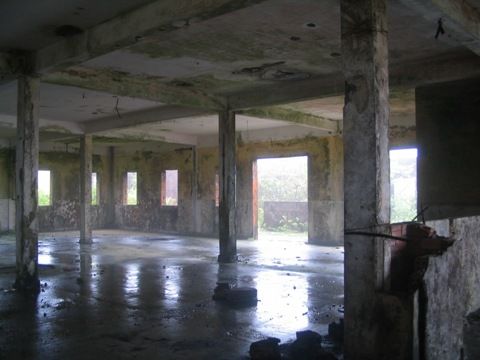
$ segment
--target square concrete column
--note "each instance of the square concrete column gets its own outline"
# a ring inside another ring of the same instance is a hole
[[[111,228],[115,227],[115,194],[116,185],[115,176],[115,147],[111,146],[108,149],[108,176],[107,180],[109,185],[108,188],[107,211],[107,223]]]
[[[389,180],[388,123],[389,108],[387,28],[386,0],[341,0],[341,38],[345,80],[344,133],[344,191],[345,207],[344,218],[345,230],[354,229],[383,231],[375,225],[389,223]],[[346,235],[345,241],[345,359],[378,359],[377,348],[382,340],[378,292],[383,289],[384,269],[383,241],[374,237],[351,235]]]
[[[92,135],[83,135],[80,140],[80,208],[80,243],[84,244],[88,244],[92,242],[91,210],[92,194]]]
[[[19,290],[39,292],[38,266],[38,220],[37,216],[38,194],[37,184],[38,180],[39,128],[39,90],[40,82],[39,78],[21,75],[18,79],[17,135],[16,144],[16,281],[15,285]]]
[[[232,111],[226,110],[219,114],[219,189],[220,193],[219,210],[219,233],[220,253],[217,260],[221,263],[231,263],[237,261],[236,237],[235,219],[236,215],[236,147],[235,124],[235,115]]]

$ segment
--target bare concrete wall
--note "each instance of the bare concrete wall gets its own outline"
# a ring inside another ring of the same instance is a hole
[[[95,228],[115,226],[130,229],[176,232],[216,237],[218,233],[218,209],[215,203],[215,176],[218,170],[218,148],[198,148],[195,166],[193,150],[189,148],[165,153],[156,153],[141,151],[133,154],[122,151],[121,146],[114,151],[114,174],[115,184],[111,187],[109,156],[97,155],[93,157],[93,171],[98,173],[100,188],[100,204],[92,207],[92,220]],[[309,186],[309,239],[310,243],[339,245],[343,243],[343,145],[341,137],[330,137],[322,138],[309,137],[287,141],[245,143],[239,137],[237,159],[237,220],[238,238],[252,238],[254,234],[253,223],[252,163],[259,158],[306,155],[310,158],[308,164]],[[79,210],[78,205],[79,189],[79,154],[58,151],[40,152],[40,169],[52,170],[52,205],[39,209],[40,231],[69,230],[78,229]],[[14,155],[14,150],[2,149],[0,155],[0,231],[14,228],[14,202],[13,175],[7,170],[14,165],[8,154]],[[160,184],[161,172],[167,169],[179,169],[179,205],[175,207],[160,206]],[[122,188],[126,171],[139,171],[139,206],[124,205]],[[108,218],[108,205],[113,186],[115,201],[115,222]],[[197,195],[194,199],[194,165],[197,170]],[[399,137],[399,144],[404,142]]]
[[[116,225],[121,228],[151,231],[159,231],[189,233],[193,233],[193,203],[192,199],[193,153],[191,149],[184,149],[161,154],[150,152],[137,152],[132,155],[124,154],[115,157],[115,181],[116,185],[115,208],[115,215]],[[178,206],[161,206],[161,175],[164,170],[178,170]],[[137,172],[137,205],[126,205],[124,193],[125,177],[127,172]]]
[[[50,170],[51,174],[51,206],[40,206],[38,214],[40,231],[79,230],[80,212],[79,214],[80,168],[79,155],[75,153],[49,152],[40,153],[39,162],[39,170]],[[97,172],[99,189],[99,204],[92,206],[92,224],[94,228],[101,228],[105,226],[106,220],[106,203],[108,200],[108,174],[106,170],[105,158],[94,154],[93,159],[93,172]]]
[[[15,157],[13,149],[5,148],[0,148],[0,232],[4,231],[13,230],[15,226],[15,204],[13,192],[14,184],[14,172],[15,174],[14,161]]]
[[[330,244],[334,245],[343,244],[343,144],[340,137],[331,137],[321,138],[307,137],[307,138],[275,142],[254,143],[244,144],[239,140],[237,161],[237,230],[239,238],[251,238],[254,232],[253,226],[252,191],[252,162],[258,158],[307,155],[309,159],[308,165],[309,231],[309,242],[324,245]]]
[[[203,148],[198,150],[198,186],[196,210],[196,232],[207,236],[218,237],[218,208],[215,203],[215,178],[218,173],[218,149],[210,148]]]
[[[38,211],[39,231],[79,230],[79,191],[80,171],[78,154],[54,151],[55,152],[40,152],[39,157],[39,170],[51,170],[51,206],[40,206]],[[0,231],[14,230],[15,224],[15,213],[14,164],[15,158],[14,149],[0,149]],[[92,206],[92,223],[95,228],[102,228],[106,226],[106,205],[108,201],[109,178],[105,156],[93,155],[93,171],[97,173],[99,194],[98,205]]]
[[[462,359],[463,335],[464,324],[467,315],[480,307],[480,260],[480,217],[471,217],[452,220],[435,221],[429,224],[445,235],[449,235],[457,240],[442,256],[430,259],[429,265],[425,278],[428,301],[427,308],[426,341],[426,352],[428,360],[453,360]]]
[[[187,233],[216,237],[218,233],[218,209],[215,204],[215,179],[218,169],[218,148],[202,148],[197,150],[197,162],[198,176],[197,197],[193,199],[194,163],[194,151],[188,148],[162,154],[147,152],[117,155],[115,161],[116,198],[115,202],[117,226],[122,228]],[[340,138],[332,137],[321,139],[311,137],[297,140],[246,144],[238,138],[237,161],[237,235],[239,239],[252,238],[254,233],[253,225],[252,182],[252,163],[260,157],[270,157],[304,155],[309,155],[309,235],[311,243],[326,244],[341,244],[343,240],[342,157],[342,143]],[[160,200],[161,176],[162,170],[179,169],[179,198],[177,207],[161,206]],[[123,189],[127,171],[136,171],[138,175],[138,205],[124,205]]]
[[[425,215],[427,219],[440,219],[480,215],[480,169],[478,165],[480,161],[480,148],[478,144],[480,133],[479,113],[480,107],[479,101],[480,95],[480,78],[430,85],[416,89],[417,137],[419,146],[418,159],[418,184],[419,206],[429,206]]]

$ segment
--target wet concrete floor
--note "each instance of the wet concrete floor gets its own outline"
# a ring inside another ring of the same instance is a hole
[[[313,246],[297,241],[238,241],[239,264],[218,265],[216,261],[218,253],[218,240],[112,230],[94,231],[94,244],[87,246],[78,245],[78,232],[40,234],[39,259],[42,290],[38,296],[28,298],[10,289],[14,280],[15,248],[13,235],[0,237],[0,359],[247,359],[250,342],[274,335],[284,341],[294,339],[296,330],[310,329],[326,335],[328,323],[342,316],[343,292],[343,248]],[[236,309],[211,299],[217,281],[227,281],[236,286],[252,286],[257,288],[259,301],[256,307]]]

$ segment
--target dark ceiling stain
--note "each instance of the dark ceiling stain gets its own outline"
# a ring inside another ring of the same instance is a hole
[[[242,68],[242,69],[231,72],[234,74],[241,74],[245,75],[262,73],[263,72],[267,69],[273,67],[285,64],[285,61],[281,61],[277,62],[271,63],[266,63],[259,66]]]

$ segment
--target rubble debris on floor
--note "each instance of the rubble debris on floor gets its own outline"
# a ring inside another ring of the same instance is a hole
[[[464,341],[465,359],[480,359],[480,308],[474,312],[470,313],[466,318],[464,329]]]
[[[281,360],[280,348],[279,347],[280,339],[271,337],[266,339],[258,341],[252,343],[250,347],[249,353],[252,360]]]
[[[340,318],[338,324],[337,322],[333,322],[329,324],[328,329],[328,335],[332,342],[339,345],[343,345],[344,337],[344,319]]]
[[[272,337],[252,343],[249,351],[251,360],[279,360],[283,359],[290,360],[337,360],[337,356],[331,352],[322,347],[322,336],[317,332],[309,330],[305,330],[296,332],[296,339],[295,341],[279,345],[280,339]]]
[[[218,301],[223,301],[230,305],[234,307],[247,307],[256,306],[258,301],[257,296],[257,289],[250,287],[230,287],[230,283],[225,283],[219,282],[214,290],[213,300]]]

